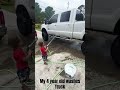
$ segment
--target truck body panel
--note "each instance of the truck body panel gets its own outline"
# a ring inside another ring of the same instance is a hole
[[[120,19],[120,0],[115,0],[117,1],[113,0],[109,1],[110,0],[86,0],[86,28],[93,29],[100,31],[112,32],[113,33],[114,31],[114,27],[115,29],[116,24]]]

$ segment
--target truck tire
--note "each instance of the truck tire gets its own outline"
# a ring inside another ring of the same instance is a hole
[[[42,32],[42,37],[44,41],[48,41],[48,34],[44,29]]]
[[[31,34],[32,32],[32,20],[31,20],[29,15],[27,11],[24,7],[20,7],[22,8],[18,8],[16,13],[17,15],[17,25],[19,30],[21,34],[25,36]]]
[[[113,42],[111,49],[111,54],[112,58],[114,61],[116,65],[120,67],[120,36],[118,36]]]
[[[86,49],[85,46],[86,48],[86,43],[84,41],[81,46],[81,50],[84,55],[86,54]]]

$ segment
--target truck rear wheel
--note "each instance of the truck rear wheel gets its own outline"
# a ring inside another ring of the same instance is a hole
[[[117,64],[119,67],[120,65],[120,36],[118,36],[113,42],[111,49],[111,55],[116,65]]]
[[[85,46],[86,48],[86,43],[84,41],[81,46],[82,53],[85,55],[86,53],[86,49]]]
[[[48,35],[47,31],[43,30],[42,33],[42,37],[44,41],[48,41]]]
[[[32,32],[32,20],[31,20],[29,15],[27,11],[24,7],[23,8],[22,6],[18,8],[16,13],[17,15],[17,25],[19,30],[21,34],[25,36],[31,34]]]

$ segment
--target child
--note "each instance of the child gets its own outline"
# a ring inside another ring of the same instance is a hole
[[[22,85],[23,88],[25,86],[25,82],[31,82],[29,78],[30,73],[30,69],[28,65],[28,60],[31,56],[32,52],[29,50],[27,54],[23,51],[22,47],[22,43],[18,37],[16,37],[13,42],[13,46],[12,44],[13,50],[13,57],[16,63],[17,70],[17,74],[19,78],[20,82]]]
[[[43,60],[45,65],[47,65],[47,61],[46,63],[47,59],[47,53],[48,47],[43,44],[43,42],[39,42],[38,44],[40,47],[40,51],[42,55]]]

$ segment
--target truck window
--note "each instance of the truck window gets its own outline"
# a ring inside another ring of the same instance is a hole
[[[78,9],[76,12],[76,21],[84,21],[84,15],[81,13],[80,12]]]
[[[71,11],[66,11],[68,12],[63,12],[61,15],[60,22],[68,22],[69,20]]]
[[[55,14],[50,20],[49,19],[50,23],[56,23],[57,22],[58,14]]]

